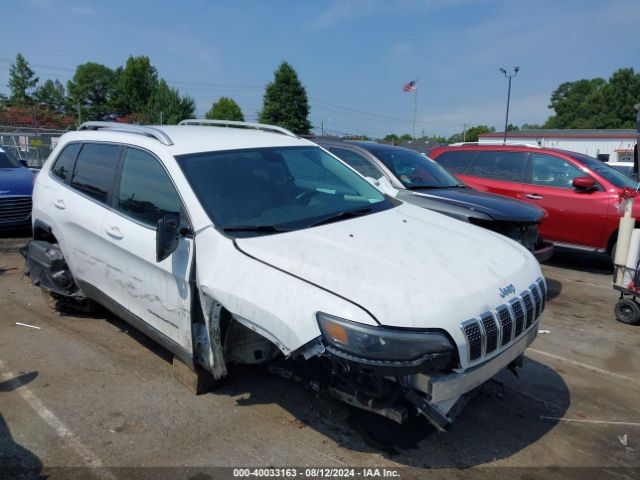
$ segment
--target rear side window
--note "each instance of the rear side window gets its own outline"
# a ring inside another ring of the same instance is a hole
[[[145,224],[155,227],[159,219],[167,213],[179,213],[181,209],[181,203],[178,195],[168,175],[158,160],[149,153],[132,148],[128,148],[124,159],[118,195],[117,208],[127,215]]]
[[[473,159],[477,156],[477,152],[472,150],[461,150],[459,151],[450,151],[444,152],[436,158],[434,160],[440,164],[448,171],[453,174],[460,174],[464,173],[473,161]]]
[[[347,149],[337,148],[330,148],[329,150],[346,163],[365,177],[369,177],[377,180],[382,177],[382,173],[366,158],[359,154]]]
[[[114,173],[118,158],[120,147],[115,145],[99,144],[84,144],[76,162],[75,168],[71,182],[72,187],[101,202],[106,203],[113,184]]]
[[[73,168],[73,164],[81,144],[70,144],[65,147],[55,162],[51,170],[53,174],[65,182],[70,179]]]
[[[483,178],[520,183],[524,182],[528,154],[524,152],[492,151],[486,151],[479,154],[474,164],[471,175]]]

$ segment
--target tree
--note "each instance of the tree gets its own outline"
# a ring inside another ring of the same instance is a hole
[[[533,130],[542,129],[544,128],[543,125],[537,124],[533,124],[525,123],[521,125],[521,130]]]
[[[61,114],[64,113],[67,102],[66,92],[63,84],[58,80],[53,81],[49,79],[42,85],[35,90],[34,95],[34,100],[38,103],[47,107],[54,112]]]
[[[411,141],[413,138],[411,134],[407,133],[405,133],[399,137],[400,140],[405,141]]]
[[[145,110],[151,123],[158,124],[176,124],[184,119],[195,117],[195,100],[187,96],[181,98],[178,89],[169,87],[165,80],[161,79],[157,85],[147,105]]]
[[[74,75],[73,79],[68,81],[67,88],[73,105],[80,105],[82,120],[93,120],[100,119],[110,112],[113,95],[114,81],[114,72],[106,66],[92,62],[88,62],[78,66]]]
[[[602,77],[589,80],[584,79],[573,82],[562,83],[552,94],[549,107],[555,111],[555,115],[551,116],[545,124],[545,128],[607,128],[602,126],[610,121],[604,119],[607,115],[603,100],[602,91],[607,82]]]
[[[602,90],[602,102],[606,109],[607,114],[603,116],[605,120],[605,124],[601,127],[596,128],[636,128],[636,112],[634,108],[635,104],[640,103],[640,72],[636,74],[632,68],[623,68],[614,73]]]
[[[157,69],[150,62],[149,56],[130,56],[127,61],[125,67],[117,69],[115,73],[115,77],[113,106],[119,114],[129,115],[135,113],[143,113],[145,110],[158,85],[158,76]]]
[[[231,120],[236,121],[244,121],[244,116],[238,104],[233,99],[223,96],[218,101],[213,103],[211,108],[205,115],[207,119]]]
[[[383,141],[390,142],[394,143],[393,144],[397,143],[400,139],[400,137],[396,134],[394,133],[386,135],[383,139]]]
[[[264,96],[263,108],[259,116],[259,122],[278,125],[297,133],[305,134],[310,131],[311,125],[308,119],[309,109],[306,91],[295,71],[287,62],[283,62],[274,73],[274,81],[267,84]]]
[[[478,125],[470,128],[466,130],[466,137],[464,141],[469,142],[477,142],[480,134],[495,132],[495,127],[489,127],[485,125]]]
[[[22,105],[30,103],[31,99],[30,93],[33,88],[37,85],[39,78],[35,76],[34,71],[29,67],[28,63],[22,54],[18,52],[15,62],[10,66],[9,79],[8,85],[11,91],[10,100],[14,103]]]

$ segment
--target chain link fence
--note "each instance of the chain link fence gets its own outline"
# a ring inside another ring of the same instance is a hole
[[[0,126],[0,147],[14,157],[32,168],[40,168],[56,145],[59,138],[67,130],[59,130],[35,128]]]

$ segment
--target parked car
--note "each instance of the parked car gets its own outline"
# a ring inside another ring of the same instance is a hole
[[[222,379],[233,364],[269,363],[273,371],[307,381],[338,399],[402,422],[415,410],[443,430],[461,406],[463,396],[508,366],[517,367],[538,331],[538,320],[544,308],[547,289],[539,264],[526,248],[500,235],[400,201],[382,193],[344,163],[311,142],[278,127],[240,122],[191,120],[176,126],[147,127],[100,122],[84,123],[77,131],[64,134],[36,179],[33,212],[34,239],[25,251],[27,271],[34,282],[66,302],[96,301],[160,343],[194,371],[197,378]]]
[[[634,162],[606,162],[607,165],[631,178],[635,181],[638,181],[639,179],[638,173],[633,171],[634,166]]]
[[[32,193],[34,177],[34,173],[24,165],[1,148],[0,149],[0,230],[12,229],[31,226]]]
[[[375,183],[385,178],[397,192],[395,196],[402,201],[445,214],[454,218],[477,225],[502,234],[522,244],[533,253],[540,262],[547,260],[553,254],[553,245],[543,240],[538,233],[540,223],[546,215],[543,209],[509,198],[475,190],[467,186],[446,171],[441,166],[424,155],[412,150],[395,146],[368,142],[313,140],[318,144],[325,148]]]
[[[619,219],[622,214],[617,205],[619,193],[626,187],[635,189],[639,183],[596,159],[580,153],[528,145],[496,145],[466,144],[433,149],[429,155],[451,173],[474,188],[512,197],[544,208],[550,214],[541,227],[541,235],[558,246],[589,251],[614,253]],[[640,219],[640,203],[636,202],[633,215]]]

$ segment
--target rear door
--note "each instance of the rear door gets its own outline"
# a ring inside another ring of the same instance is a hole
[[[121,146],[104,143],[84,143],[83,145],[69,146],[65,149],[52,169],[52,175],[68,185],[57,188],[47,197],[55,213],[58,239],[64,254],[75,278],[83,289],[94,288],[112,298],[120,297],[122,292],[119,284],[113,280],[109,270],[109,258],[104,255],[108,240],[102,228],[104,219],[113,191],[113,183],[118,160],[122,150]],[[75,149],[79,149],[77,159],[73,159]]]
[[[521,199],[544,208],[550,216],[541,223],[541,235],[555,242],[592,247],[598,247],[609,211],[609,195],[600,185],[597,191],[585,192],[576,190],[572,184],[574,178],[588,175],[566,159],[553,155],[541,153],[532,153],[531,167]]]
[[[103,228],[109,239],[110,268],[117,273],[123,290],[122,305],[133,314],[186,350],[191,352],[191,291],[189,282],[193,249],[193,239],[181,236],[177,250],[160,262],[156,262],[156,226],[159,219],[167,213],[178,213],[184,226],[189,227],[188,217],[179,195],[169,175],[157,157],[147,151],[132,147],[126,147],[114,193],[112,208],[104,215]]]
[[[473,162],[478,154],[478,152],[474,150],[463,150],[457,149],[446,151],[435,157],[432,158],[449,172],[460,179],[465,184],[473,188],[486,191],[486,188],[474,178],[467,176]]]
[[[469,171],[469,175],[474,178],[474,182],[483,186],[482,190],[514,198],[520,198],[523,190],[525,181],[529,156],[528,152],[518,151],[511,151],[497,150],[493,151],[480,151]]]

